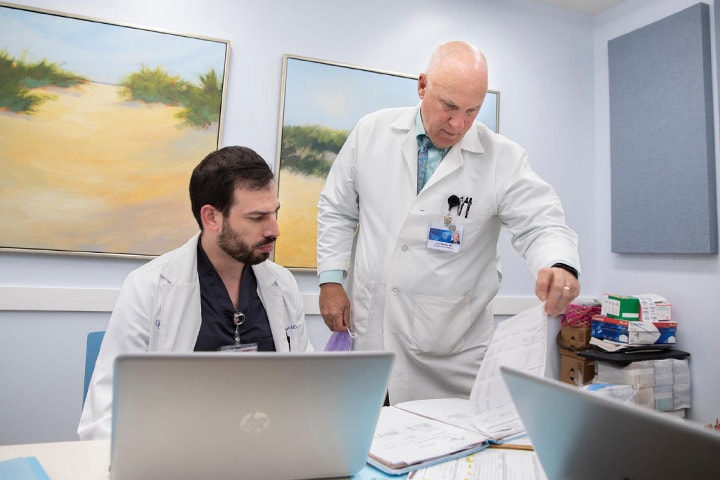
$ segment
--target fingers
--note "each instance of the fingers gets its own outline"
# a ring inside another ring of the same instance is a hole
[[[329,313],[323,316],[325,323],[331,331],[347,331],[349,327],[349,303],[346,307],[341,308],[339,312],[335,313]]]
[[[570,273],[565,270],[557,268],[544,268],[538,274],[538,278],[536,284],[536,294],[540,300],[545,301],[545,310],[548,315],[558,315],[564,312],[566,308],[579,294],[579,284],[577,279]]]
[[[331,331],[344,331],[348,329],[350,316],[350,303],[347,295],[342,285],[335,283],[326,283],[321,286],[319,299],[320,313],[325,323]]]

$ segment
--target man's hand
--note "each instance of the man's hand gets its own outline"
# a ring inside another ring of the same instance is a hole
[[[319,304],[321,316],[322,316],[326,324],[331,331],[346,331],[350,325],[350,301],[342,285],[338,283],[325,283],[320,286]]]
[[[564,312],[569,303],[579,295],[579,284],[577,279],[569,272],[561,268],[552,267],[541,269],[538,274],[535,292],[539,299],[546,302],[545,307],[546,313],[550,315],[558,315]]]

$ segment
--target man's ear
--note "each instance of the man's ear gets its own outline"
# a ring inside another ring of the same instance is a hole
[[[417,87],[418,89],[418,95],[420,99],[424,99],[425,91],[427,87],[427,76],[423,73],[419,75]]]
[[[203,229],[211,231],[217,231],[221,230],[222,222],[222,214],[214,207],[208,204],[201,206],[200,212],[200,216],[203,224]]]

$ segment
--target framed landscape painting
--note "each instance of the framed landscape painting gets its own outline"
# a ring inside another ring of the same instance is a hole
[[[282,207],[277,215],[281,233],[275,246],[274,261],[291,269],[316,269],[317,218],[317,203],[328,172],[349,133],[362,116],[379,109],[391,107],[414,106],[419,102],[417,91],[417,76],[370,69],[344,64],[285,54],[283,59],[282,90],[276,168],[279,196]],[[499,106],[499,91],[489,91],[477,119],[498,132]]]
[[[0,205],[0,249],[15,251],[154,256],[181,245],[199,229],[190,211],[188,184],[191,171],[203,157],[220,146],[230,43],[223,40],[158,31],[55,12],[0,3]]]

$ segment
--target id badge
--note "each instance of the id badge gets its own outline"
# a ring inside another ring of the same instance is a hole
[[[450,225],[444,222],[432,222],[429,229],[427,244],[427,248],[431,249],[456,253],[460,251],[463,233],[463,226],[459,225],[458,226]]]
[[[238,344],[222,346],[218,348],[218,351],[223,352],[258,352],[258,347],[257,343],[249,343],[247,344]]]
[[[217,351],[226,352],[258,352],[258,343],[242,343],[239,330],[241,325],[243,325],[246,320],[246,315],[240,311],[236,311],[233,315],[233,322],[235,326],[234,338],[235,342],[233,345],[220,346]]]

